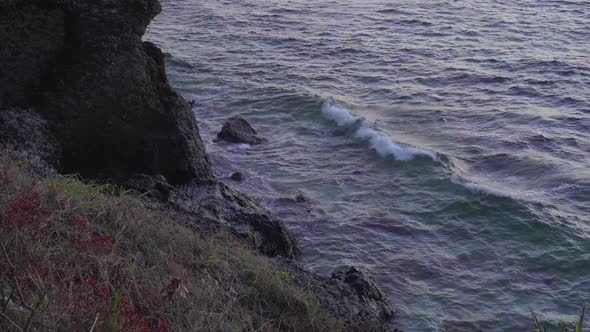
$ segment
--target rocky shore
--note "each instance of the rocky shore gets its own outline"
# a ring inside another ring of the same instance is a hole
[[[349,322],[346,329],[354,330],[358,321],[370,321],[374,330],[393,330],[394,311],[368,271],[356,267],[329,277],[318,276],[299,267],[295,260],[298,254],[296,240],[285,226],[255,199],[233,189],[214,178],[195,117],[188,102],[173,90],[167,81],[162,51],[152,43],[141,41],[147,25],[162,10],[158,0],[0,0],[0,141],[13,147],[17,156],[30,162],[33,171],[44,176],[60,174],[78,174],[86,179],[119,185],[145,195],[146,204],[150,209],[174,212],[189,220],[225,228],[259,252],[273,258],[271,264],[276,271],[287,271],[292,282],[319,298],[323,309]],[[244,119],[237,117],[228,120],[217,138],[228,141],[261,144],[265,142]]]

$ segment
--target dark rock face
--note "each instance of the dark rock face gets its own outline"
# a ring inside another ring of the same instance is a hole
[[[195,181],[194,183],[185,185],[173,191],[170,198],[171,204],[182,211],[199,216],[204,220],[229,225],[236,234],[246,239],[261,252],[270,256],[296,257],[297,253],[295,239],[285,226],[255,200],[244,194],[236,191],[215,179],[207,181]]]
[[[29,103],[54,124],[53,131],[61,142],[63,150],[62,166],[65,172],[76,172],[89,177],[115,170],[120,173],[163,174],[173,184],[185,182],[192,178],[213,178],[212,174],[190,105],[171,88],[166,79],[163,54],[156,46],[141,40],[149,21],[162,10],[157,0],[14,0],[9,4],[4,0],[0,5],[0,24],[12,27],[0,30],[0,55],[6,55],[8,61],[0,63],[0,108],[19,103]]]
[[[393,324],[395,313],[387,298],[382,295],[375,282],[366,270],[352,267],[349,271],[337,273],[330,277],[319,276],[303,269],[292,261],[278,259],[273,263],[277,265],[277,269],[288,272],[290,280],[299,285],[305,287],[307,291],[318,299],[322,308],[338,316],[345,318],[349,325],[343,329],[349,331],[357,331],[359,323],[370,327],[369,331],[398,331]]]
[[[28,109],[13,108],[11,109],[0,110],[0,143],[7,144],[13,155],[11,158],[32,163],[32,167],[40,174],[48,175],[56,173],[55,168],[59,167],[59,157],[61,154],[61,148],[56,139],[53,135],[46,120],[34,112]]]
[[[9,6],[6,0],[0,0],[0,107],[5,107],[17,105],[27,105],[34,89],[38,88],[42,79],[49,69],[54,66],[64,46],[65,38],[65,11],[59,8],[43,8],[31,5],[27,5],[20,1],[18,5],[13,4]]]
[[[393,311],[389,306],[385,297],[379,288],[377,283],[368,270],[361,268],[350,267],[349,271],[333,273],[332,278],[341,281],[354,291],[362,302],[368,305],[369,308],[382,319],[387,321],[392,319],[394,315]]]
[[[253,145],[258,144],[265,142],[265,139],[258,137],[256,131],[245,119],[238,115],[236,115],[228,119],[224,124],[215,141],[219,141],[224,140],[231,143],[244,143]]]

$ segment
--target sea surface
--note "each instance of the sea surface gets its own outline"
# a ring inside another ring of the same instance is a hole
[[[217,176],[256,196],[285,221],[298,238],[303,253],[302,262],[310,269],[326,275],[354,264],[372,268],[399,312],[398,323],[405,331],[524,331],[532,327],[529,307],[551,323],[576,320],[583,302],[590,302],[590,3],[586,0],[460,0],[454,1],[312,0],[163,0],[163,11],[150,26],[146,38],[165,49],[169,80],[183,95],[196,101],[194,111]],[[269,143],[253,146],[212,142],[225,119],[237,113],[248,119]],[[245,182],[235,183],[226,178],[235,170],[245,173]]]

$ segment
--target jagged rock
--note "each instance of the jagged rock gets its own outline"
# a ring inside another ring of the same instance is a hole
[[[199,217],[203,221],[207,221],[229,225],[235,233],[251,242],[260,252],[270,256],[296,257],[297,253],[295,239],[285,226],[268,211],[252,198],[231,188],[217,180],[199,180],[180,187],[172,191],[170,198],[171,204],[175,207]]]
[[[250,124],[250,123],[240,116],[236,115],[228,119],[223,125],[222,129],[218,134],[215,140],[217,142],[223,140],[233,143],[244,143],[253,145],[258,144],[265,142],[265,139],[257,136],[257,132]]]
[[[141,39],[149,22],[162,8],[157,0],[0,0],[0,108],[10,105],[32,105],[54,124],[53,132],[62,144],[63,155],[62,162],[64,171],[79,173],[90,178],[111,169],[130,175],[138,173],[163,174],[173,185],[195,178],[209,178],[213,177],[190,105],[169,86],[165,73],[163,54],[156,46]]]
[[[367,269],[355,267],[351,267],[348,271],[344,272],[340,271],[333,274],[332,279],[341,281],[354,291],[362,302],[368,305],[371,310],[384,320],[389,320],[393,318],[394,312],[389,306],[385,297],[379,288],[375,279]]]
[[[291,281],[300,286],[305,288],[308,293],[318,299],[322,308],[337,316],[345,318],[349,325],[343,329],[347,331],[358,331],[358,327],[362,322],[364,327],[370,326],[370,331],[398,331],[393,324],[394,320],[394,311],[387,298],[383,297],[379,300],[359,294],[356,288],[351,287],[345,280],[347,273],[337,273],[330,277],[317,275],[304,269],[299,265],[291,260],[277,258],[272,262],[277,270],[287,272]],[[351,278],[356,280],[357,272],[351,272],[356,278]],[[366,274],[364,274],[365,278],[374,279]],[[371,285],[377,287],[375,283]]]
[[[240,172],[236,172],[232,174],[230,178],[235,181],[239,182],[242,181],[244,177],[242,173]]]
[[[56,174],[56,170],[59,166],[59,159],[61,155],[61,149],[56,139],[52,134],[47,121],[34,111],[29,109],[12,108],[10,109],[0,110],[0,143],[7,144],[13,160],[19,160],[28,164],[39,174],[48,175]]]

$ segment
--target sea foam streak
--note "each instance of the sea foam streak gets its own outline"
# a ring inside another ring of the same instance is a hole
[[[505,197],[512,198],[512,195],[493,188],[489,187],[485,185],[479,184],[473,182],[469,182],[463,179],[457,175],[453,175],[451,178],[451,182],[457,185],[463,186],[464,187],[471,191],[501,197]]]
[[[412,159],[418,155],[428,156],[434,160],[438,159],[435,153],[425,150],[400,144],[394,141],[386,135],[374,129],[361,125],[356,131],[354,136],[369,142],[371,149],[375,150],[382,157],[394,156],[396,160],[406,161]],[[358,123],[362,123],[363,119],[361,117],[353,115],[345,109],[332,104],[333,103],[327,101],[323,103],[321,111],[325,117],[336,122],[340,126],[349,126]]]

